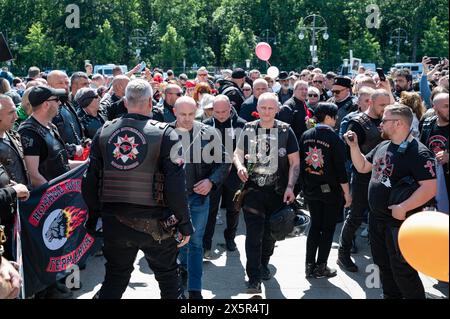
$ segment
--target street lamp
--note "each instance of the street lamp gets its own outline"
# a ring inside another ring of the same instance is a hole
[[[247,70],[250,68],[250,64],[251,60],[250,59],[246,59],[245,61]]]
[[[148,37],[144,31],[140,29],[133,29],[130,36],[129,35],[129,40],[128,45],[131,47],[135,46],[135,51],[136,57],[139,61],[141,51],[141,47],[149,45],[148,44]]]
[[[277,45],[277,38],[275,32],[269,29],[264,29],[261,33],[259,37],[260,40],[265,40],[266,43],[273,43],[273,45]]]
[[[389,43],[391,46],[394,42],[392,41],[395,40],[397,41],[396,46],[397,44],[397,49],[396,54],[397,64],[399,61],[400,53],[400,49],[401,41],[404,40],[403,42],[406,46],[408,43],[408,35],[405,29],[401,28],[399,28],[392,30],[390,33],[390,38]]]
[[[311,24],[308,26],[304,26],[300,27],[300,32],[298,36],[301,41],[306,37],[306,33],[310,31],[312,32],[310,50],[312,58],[312,64],[314,65],[318,62],[317,49],[316,41],[318,36],[320,32],[324,32],[322,36],[324,40],[329,40],[329,35],[327,31],[327,25],[325,19],[319,15],[313,14],[308,16],[304,19],[302,24],[305,25]]]

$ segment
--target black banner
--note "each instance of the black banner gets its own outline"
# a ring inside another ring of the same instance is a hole
[[[94,242],[94,238],[86,232],[85,226],[88,216],[88,209],[83,199],[81,192],[82,177],[87,168],[86,164],[67,173],[32,191],[29,200],[20,203],[20,218],[22,234],[21,234],[25,291],[26,297],[31,296],[56,282],[58,274],[71,274],[70,266],[85,263]]]

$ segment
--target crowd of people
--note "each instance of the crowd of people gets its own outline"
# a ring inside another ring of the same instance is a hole
[[[106,273],[102,287],[94,297],[102,299],[121,298],[129,282],[137,252],[142,249],[159,285],[162,299],[202,299],[203,259],[212,257],[212,243],[218,211],[222,206],[226,211],[226,228],[223,234],[228,252],[237,250],[235,239],[241,208],[245,223],[245,251],[249,293],[260,293],[262,281],[272,279],[269,264],[276,242],[271,233],[270,216],[287,205],[298,208],[297,197],[305,200],[311,219],[307,240],[305,274],[307,278],[334,277],[338,271],[327,266],[336,224],[343,221],[337,263],[344,271],[357,272],[359,268],[350,256],[356,249],[354,238],[363,221],[367,224],[373,260],[380,270],[384,298],[425,298],[425,291],[417,272],[402,258],[397,241],[398,230],[404,220],[419,207],[430,206],[448,214],[447,192],[448,188],[448,141],[449,103],[448,60],[435,66],[424,56],[423,73],[419,79],[413,79],[408,70],[392,70],[383,80],[378,74],[360,67],[356,76],[341,76],[310,66],[300,72],[281,71],[275,79],[257,70],[225,69],[213,76],[204,66],[198,69],[195,79],[166,70],[135,67],[125,75],[120,67],[114,68],[112,78],[92,73],[92,65],[86,65],[86,72],[75,72],[70,77],[62,71],[40,72],[38,67],[30,67],[26,79],[14,77],[4,68],[0,74],[0,225],[0,256],[0,298],[16,298],[21,284],[13,254],[14,218],[17,213],[17,201],[26,201],[32,190],[80,165],[89,164],[82,186],[84,200],[90,209],[86,229],[96,234],[101,220]],[[71,298],[73,292],[59,279],[55,284],[36,294],[33,298]],[[406,197],[398,196],[403,179],[410,177],[417,183],[415,190]],[[236,193],[242,195],[240,205],[236,205]],[[177,227],[165,227],[169,222]]]

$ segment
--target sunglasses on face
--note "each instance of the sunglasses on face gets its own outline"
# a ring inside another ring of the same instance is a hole
[[[47,101],[59,101],[59,98],[54,98],[46,100]]]
[[[338,95],[339,94],[344,90],[332,90],[331,92],[334,94]]]
[[[166,93],[169,94],[178,95],[176,96],[181,97],[183,94],[184,93],[178,92],[179,93],[175,92],[170,92]]]
[[[243,91],[250,91],[252,90],[248,88],[244,88],[246,89],[243,89]]]
[[[320,80],[316,80],[312,82],[315,83],[321,84],[324,82]]]
[[[316,94],[308,94],[308,97],[312,98],[313,97],[318,97],[318,95]]]

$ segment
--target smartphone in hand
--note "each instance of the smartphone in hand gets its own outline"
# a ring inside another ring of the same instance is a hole
[[[386,79],[385,75],[382,68],[376,68],[376,71],[379,77],[380,81],[385,81]]]
[[[143,72],[145,70],[146,66],[146,62],[144,61],[143,61],[140,63],[140,67],[138,72]]]

